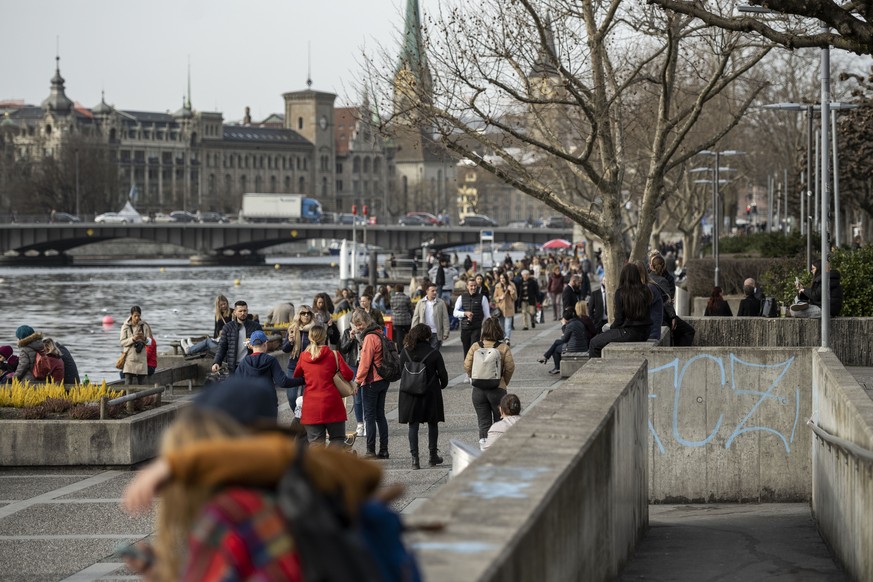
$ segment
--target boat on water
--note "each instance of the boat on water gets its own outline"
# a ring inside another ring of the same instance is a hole
[[[382,247],[374,245],[365,245],[362,243],[358,243],[357,248],[358,254],[365,256],[371,251],[375,251],[380,252],[384,250]],[[333,239],[327,248],[330,255],[339,256],[344,240]],[[345,240],[349,245],[352,241]]]

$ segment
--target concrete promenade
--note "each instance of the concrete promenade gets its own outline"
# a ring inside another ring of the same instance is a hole
[[[0,581],[110,581],[135,580],[114,553],[114,546],[148,537],[154,532],[154,515],[131,519],[117,508],[123,490],[134,472],[96,468],[66,469],[0,469]],[[670,505],[649,505],[650,528],[619,578],[624,581],[790,580],[794,581],[847,580],[817,532],[807,504],[738,504]],[[477,440],[476,421],[469,394],[469,385],[463,382],[461,349],[457,331],[443,348],[451,383],[444,392],[446,423],[440,425],[440,448],[446,461],[442,467],[411,471],[405,425],[397,424],[397,385],[393,385],[386,403],[390,432],[390,459],[382,462],[388,483],[404,483],[408,490],[396,503],[397,509],[410,514],[447,481],[450,467],[449,439],[457,438],[474,444]],[[510,390],[520,396],[525,409],[562,385],[561,378],[547,374],[548,367],[535,362],[558,333],[558,323],[549,322],[530,331],[515,331],[512,344],[517,367]],[[426,459],[426,430],[420,436],[421,458]],[[364,451],[363,438],[354,445],[360,455]],[[290,415],[285,406],[284,419]]]

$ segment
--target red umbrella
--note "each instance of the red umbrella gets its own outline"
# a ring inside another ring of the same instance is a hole
[[[567,249],[572,247],[572,243],[564,239],[555,239],[548,241],[542,245],[542,249]]]

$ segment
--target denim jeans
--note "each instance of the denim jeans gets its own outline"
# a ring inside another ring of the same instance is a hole
[[[511,334],[513,327],[513,322],[514,316],[503,316],[503,321],[504,335],[506,340],[511,340]]]
[[[560,369],[560,365],[562,354],[564,350],[564,342],[561,341],[561,339],[556,339],[544,355],[544,357],[547,361],[550,357],[554,359],[554,369]]]
[[[386,396],[389,382],[382,380],[370,384],[366,384],[361,387],[363,394],[363,408],[366,427],[366,448],[368,452],[375,452],[376,438],[376,431],[378,426],[379,438],[379,451],[388,451],[388,425],[385,410]]]
[[[329,441],[329,446],[334,447],[340,447],[344,446],[346,436],[345,433],[345,422],[334,422],[336,423],[316,424],[311,424],[303,425],[306,431],[308,442],[312,445],[324,445],[326,432]]]
[[[501,399],[507,394],[507,390],[503,388],[487,389],[472,387],[472,401],[477,418],[478,430],[480,439],[485,439],[492,424],[500,420],[499,404]]]
[[[363,391],[359,389],[353,396],[353,405],[354,415],[357,423],[360,423],[364,421],[363,408]],[[357,366],[349,366],[354,374],[358,373],[357,372]]]
[[[209,351],[216,351],[218,347],[218,343],[214,339],[210,338],[206,338],[206,339],[191,346],[188,351],[188,355],[194,355],[208,352]]]

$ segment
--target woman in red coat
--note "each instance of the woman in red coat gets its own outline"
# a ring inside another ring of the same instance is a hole
[[[323,444],[326,432],[330,446],[343,446],[346,437],[345,430],[347,416],[345,406],[338,390],[333,381],[333,377],[338,369],[344,379],[350,382],[355,375],[342,358],[327,346],[327,327],[317,322],[309,329],[309,345],[301,355],[294,371],[294,378],[304,377],[305,383],[301,423],[306,430],[308,439],[311,444]]]

